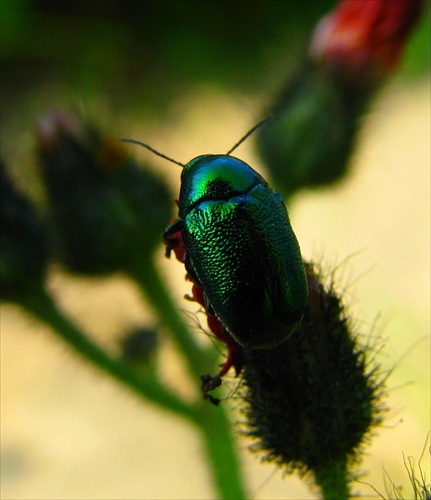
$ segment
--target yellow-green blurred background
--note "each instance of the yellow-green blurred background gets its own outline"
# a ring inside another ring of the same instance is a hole
[[[56,105],[73,109],[101,124],[109,134],[141,139],[182,162],[199,154],[225,152],[258,120],[260,112],[283,82],[317,18],[329,11],[334,2],[320,1],[271,1],[72,1],[55,4],[47,1],[1,0],[1,153],[17,179],[29,193],[36,180],[33,166],[32,135],[38,116]],[[328,271],[348,259],[335,274],[359,331],[385,339],[378,360],[386,371],[395,368],[388,381],[386,403],[390,409],[386,422],[367,448],[360,469],[368,472],[364,479],[385,495],[384,469],[397,485],[404,485],[404,498],[412,498],[402,456],[420,458],[430,426],[430,292],[430,135],[429,10],[410,43],[401,72],[381,91],[363,125],[350,177],[336,188],[299,194],[289,210],[305,258],[320,261]],[[1,494],[4,499],[91,499],[214,498],[199,439],[188,425],[140,401],[117,384],[84,365],[45,329],[12,305],[1,305],[1,468]],[[106,345],[115,345],[116,337],[128,326],[152,321],[151,311],[141,304],[135,288],[119,276],[104,281],[74,279],[54,269],[49,286],[67,312]],[[252,498],[316,498],[297,477],[274,474],[274,466],[262,464],[245,449],[249,441],[238,441]],[[181,298],[190,291],[179,263],[165,260],[161,246],[158,261],[182,309],[197,310]],[[179,391],[183,389],[181,365],[169,345],[162,350],[166,376]],[[144,151],[136,152],[167,175],[174,197],[179,185],[179,169]],[[250,140],[236,153],[257,169],[261,169]],[[360,483],[353,489],[368,498],[376,495],[372,488]],[[429,477],[429,452],[425,453],[422,464]]]

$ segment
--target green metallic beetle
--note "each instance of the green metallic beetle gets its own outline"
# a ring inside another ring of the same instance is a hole
[[[230,155],[262,122],[251,129],[226,155],[201,155],[184,165],[158,152],[146,144],[132,140],[125,141],[142,145],[156,154],[183,167],[179,200],[179,218],[169,225],[163,233],[168,255],[175,247],[174,234],[180,232],[185,246],[184,261],[188,272],[195,282],[202,287],[207,311],[217,316],[232,337],[243,347],[250,349],[262,349],[274,347],[282,342],[298,327],[308,301],[308,285],[299,246],[289,220],[288,214],[281,196],[269,187],[265,179],[244,162]]]
[[[185,263],[189,273],[203,289],[207,303],[235,340],[242,346],[249,349],[270,348],[282,342],[295,330],[301,319],[308,300],[307,280],[298,243],[290,223],[285,205],[280,195],[269,187],[266,181],[246,163],[229,155],[203,155],[192,160],[183,167],[179,200],[179,218],[167,227],[164,233],[165,240],[169,245],[169,236],[181,230],[186,250]]]

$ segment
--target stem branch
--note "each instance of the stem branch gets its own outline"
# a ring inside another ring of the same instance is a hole
[[[231,425],[224,410],[220,407],[216,408],[202,400],[192,405],[186,403],[164,386],[155,374],[146,373],[144,377],[125,364],[122,360],[111,356],[95,343],[61,312],[54,300],[44,289],[39,289],[35,294],[20,297],[19,304],[49,326],[76,352],[93,365],[108,373],[140,396],[145,398],[159,406],[185,418],[201,431],[218,498],[225,500],[234,499],[241,500],[246,498],[239,462],[231,430]],[[161,298],[165,292],[161,280],[152,280],[151,292],[156,291],[157,300],[153,300],[158,306],[157,311],[167,324],[175,331],[177,341],[181,348],[187,351],[186,355],[191,368],[197,373],[204,361],[199,355],[201,351],[192,339],[190,344],[186,341],[191,336],[179,320],[175,328],[172,324],[173,318],[178,319],[178,315],[161,309],[161,303],[167,303]]]
[[[321,489],[323,500],[348,500],[350,496],[349,491],[347,473],[347,466],[345,462],[328,461],[328,462],[325,466],[315,470],[314,471],[316,482]]]
[[[62,338],[72,349],[92,364],[105,371],[141,396],[162,407],[196,422],[197,413],[193,406],[187,404],[164,386],[156,377],[151,375],[141,376],[120,359],[114,358],[97,345],[61,312],[53,299],[44,289],[41,289],[33,295],[20,298],[19,304],[28,310],[52,328],[58,336]]]
[[[145,266],[132,266],[128,271],[130,278],[136,282],[144,296],[145,300],[150,303],[162,324],[171,330],[174,339],[179,349],[184,355],[188,368],[193,378],[200,390],[200,377],[208,371],[206,360],[205,351],[199,346],[187,327],[185,325],[184,318],[179,314],[178,305],[174,303],[169,292],[166,287],[160,274],[152,262],[149,259]]]

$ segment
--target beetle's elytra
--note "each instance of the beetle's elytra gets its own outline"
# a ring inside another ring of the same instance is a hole
[[[307,281],[299,246],[291,226],[285,205],[280,195],[269,187],[265,179],[243,161],[229,155],[202,155],[192,160],[183,167],[179,200],[179,218],[167,227],[163,235],[169,249],[169,237],[180,230],[185,246],[185,263],[189,273],[203,289],[208,307],[220,320],[235,340],[243,347],[253,349],[273,347],[282,342],[293,332],[300,322],[308,300]]]

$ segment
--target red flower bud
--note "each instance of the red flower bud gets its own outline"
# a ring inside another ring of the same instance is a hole
[[[333,12],[321,20],[315,31],[311,46],[311,55],[325,65],[331,65],[338,69],[355,74],[371,73],[377,76],[383,76],[395,70],[401,56],[408,37],[419,17],[422,5],[422,0],[342,0]]]

